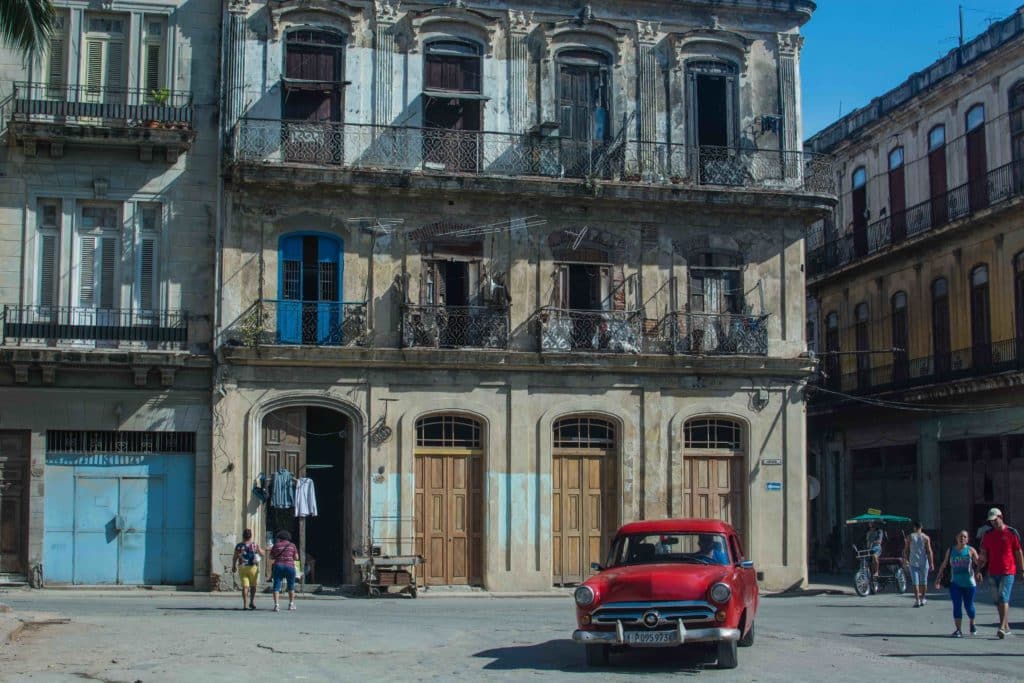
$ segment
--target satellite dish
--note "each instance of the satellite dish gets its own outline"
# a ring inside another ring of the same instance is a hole
[[[808,476],[808,500],[815,500],[821,492],[821,486],[819,480],[813,476]]]

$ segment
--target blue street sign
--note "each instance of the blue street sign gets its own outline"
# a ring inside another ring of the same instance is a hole
[[[765,486],[767,491],[782,491],[782,482],[778,482],[768,481]]]

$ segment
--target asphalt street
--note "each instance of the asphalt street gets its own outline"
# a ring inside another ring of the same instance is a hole
[[[272,613],[269,596],[258,597],[258,611],[240,611],[236,596],[137,591],[113,592],[11,590],[0,596],[16,615],[42,621],[0,647],[0,681],[233,681],[271,676],[278,680],[314,681],[627,680],[641,674],[646,681],[676,680],[681,674],[711,681],[897,681],[1020,680],[1024,677],[1024,610],[1011,615],[1021,635],[1002,641],[995,638],[996,614],[992,604],[979,607],[979,637],[953,640],[949,605],[937,592],[923,609],[913,609],[910,595],[769,597],[762,600],[755,646],[740,650],[740,668],[729,672],[714,669],[713,656],[699,648],[636,651],[614,657],[609,669],[587,669],[580,647],[570,640],[574,619],[570,598],[449,597],[412,599],[300,598],[297,612]]]

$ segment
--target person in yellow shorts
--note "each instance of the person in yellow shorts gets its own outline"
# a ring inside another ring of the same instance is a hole
[[[237,572],[240,576],[243,606],[243,610],[247,608],[255,610],[254,600],[258,584],[259,568],[259,561],[263,555],[263,551],[259,544],[252,541],[253,535],[251,529],[245,529],[243,533],[243,542],[236,545],[233,558],[232,569],[233,573]]]

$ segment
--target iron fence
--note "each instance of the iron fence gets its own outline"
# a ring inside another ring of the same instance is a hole
[[[226,343],[254,347],[262,345],[359,346],[367,344],[367,302],[342,302],[262,299],[255,302],[225,332]]]
[[[510,323],[509,309],[486,306],[405,305],[402,314],[402,342],[404,347],[449,348],[475,348],[504,349],[508,347]]]
[[[984,177],[966,183],[895,214],[878,219],[866,227],[866,248],[857,249],[852,235],[832,238],[808,247],[807,256],[808,277],[820,275],[849,264],[859,258],[882,251],[909,238],[946,225],[976,212],[999,204],[1024,193],[1024,160],[1017,160],[988,172]]]
[[[682,311],[669,314],[660,320],[647,335],[646,348],[651,352],[706,355],[768,355],[767,327],[768,315],[753,315],[729,313],[691,313]]]
[[[39,306],[16,306],[4,305],[3,310],[3,339],[40,344],[53,341],[118,342],[136,342],[163,345],[186,345],[188,341],[188,314],[180,311],[142,311],[131,309],[100,309],[77,307]]]
[[[722,185],[835,193],[831,157],[792,151],[690,146],[638,140],[603,142],[578,141],[554,136],[341,123],[244,118],[236,125],[233,141],[233,161],[244,164],[276,164],[295,163],[332,166],[350,169],[474,174],[500,176],[596,179],[652,184]]]
[[[129,88],[52,85],[43,83],[18,82],[14,84],[13,96],[12,119],[18,121],[45,122],[123,121],[133,125],[144,125],[148,122],[191,126],[194,114],[191,93],[187,91],[161,89],[157,91]]]
[[[893,362],[833,377],[820,377],[818,382],[827,388],[845,393],[858,394],[868,394],[988,375],[993,373],[1024,369],[1024,339],[1014,338],[993,343],[976,345],[946,352],[908,359],[899,352],[893,353]]]
[[[544,352],[565,352],[578,350],[615,353],[640,353],[643,348],[643,314],[639,311],[576,310],[547,307],[541,309],[536,316],[539,329],[540,350]]]

